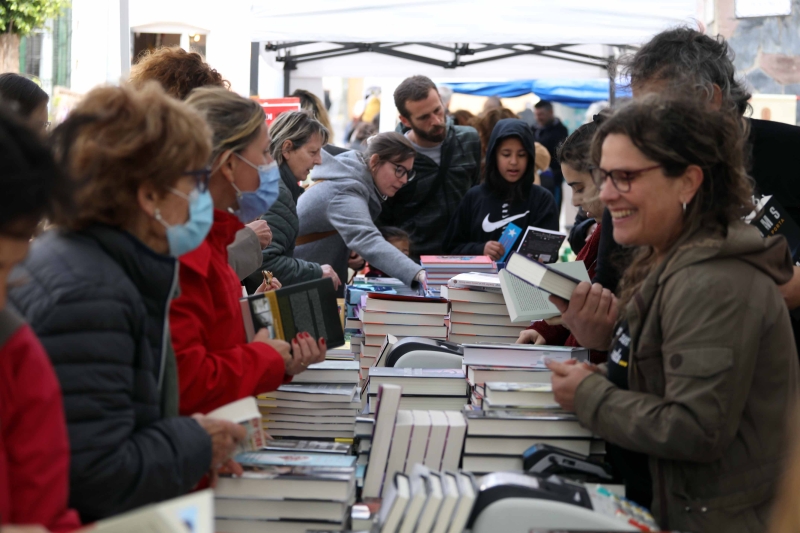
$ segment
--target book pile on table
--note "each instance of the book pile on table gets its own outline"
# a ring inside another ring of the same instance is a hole
[[[369,413],[375,413],[377,408],[377,399],[381,385],[392,384],[402,387],[402,394],[399,405],[400,409],[410,410],[414,409],[429,410],[455,410],[460,411],[468,401],[468,389],[465,378],[465,372],[461,369],[428,369],[375,366],[368,369],[368,382],[362,393],[362,404],[368,407]]]
[[[398,339],[411,336],[446,340],[448,333],[445,319],[449,311],[449,304],[445,299],[419,296],[390,295],[383,293],[370,293],[363,296],[361,305],[357,312],[362,323],[365,337],[361,352],[361,358],[377,358],[386,335],[392,335]]]
[[[300,441],[275,441],[260,451],[241,454],[235,457],[245,471],[243,477],[221,476],[215,489],[215,530],[230,533],[246,533],[265,531],[281,533],[302,533],[310,529],[330,529],[340,530],[347,527],[352,506],[355,500],[355,457],[350,454],[351,449],[349,445],[326,442]]]
[[[450,301],[451,307],[449,340],[458,343],[485,343],[489,342],[514,343],[521,332],[529,325],[530,321],[512,322],[501,288],[500,280],[497,274],[477,273],[468,273],[455,276],[448,281],[447,285],[441,287],[440,295]]]
[[[382,533],[412,533],[421,531],[435,533],[461,533],[465,528],[476,501],[478,492],[478,486],[473,476],[467,473],[452,471],[437,471],[417,464],[409,474],[398,473],[387,480],[387,490],[378,515],[375,531]]]
[[[456,470],[459,465],[466,429],[464,415],[459,411],[429,410],[400,410],[402,387],[392,384],[382,384],[379,389],[375,421],[362,493],[363,498],[375,498],[385,496],[396,473],[410,474],[415,466],[421,464],[433,470]]]
[[[358,361],[347,361],[327,360],[318,364],[310,365],[306,371],[295,376],[292,383],[282,385],[275,391],[259,395],[257,402],[262,415],[264,429],[271,437],[303,439],[352,439],[356,417],[362,408],[358,390],[360,370]]]
[[[472,272],[478,272],[492,274],[497,274],[497,264],[487,256],[421,256],[420,259],[421,266],[425,269],[429,288],[438,290],[448,282],[453,277],[460,274]]]
[[[469,422],[463,458],[463,469],[476,473],[522,469],[522,453],[534,444],[547,444],[587,456],[601,450],[601,445],[594,441],[590,432],[581,428],[574,414],[561,411],[554,400],[550,383],[551,372],[544,367],[543,359],[564,360],[572,358],[582,361],[588,360],[588,349],[578,348],[526,345],[464,345],[464,360],[470,391],[470,407],[464,412]]]

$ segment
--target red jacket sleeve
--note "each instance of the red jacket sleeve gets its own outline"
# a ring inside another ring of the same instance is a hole
[[[213,298],[207,280],[197,273],[181,265],[180,271],[182,295],[173,301],[170,310],[170,326],[178,369],[180,394],[180,411],[182,415],[190,415],[196,412],[205,413],[241,398],[275,390],[283,383],[292,378],[285,376],[285,364],[279,353],[267,344],[259,343],[246,343],[240,309],[214,309]]]
[[[2,517],[4,523],[19,524],[39,524],[56,533],[71,531],[81,526],[76,512],[68,508],[70,450],[59,384],[46,353],[30,328],[26,324],[17,330],[0,351],[0,362],[3,366],[0,385],[4,390],[0,395],[3,404],[0,408],[2,415],[2,442],[8,462],[8,486],[13,490],[9,496],[11,506],[10,517]]]
[[[559,325],[549,325],[543,319],[535,322],[528,328],[536,331],[545,338],[547,344],[553,346],[564,346],[570,334],[569,330],[563,326]]]

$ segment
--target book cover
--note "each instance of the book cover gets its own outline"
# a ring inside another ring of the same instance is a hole
[[[299,332],[306,332],[316,339],[324,338],[329,349],[344,345],[345,341],[342,322],[333,283],[329,277],[293,285],[265,293],[252,295],[240,300],[248,342],[260,329],[268,329],[271,338],[291,341]]]
[[[560,410],[550,409],[532,409],[530,410],[494,410],[490,411],[482,410],[465,411],[464,416],[469,420],[531,420],[554,421],[577,421],[577,415]]]
[[[465,372],[461,369],[433,369],[411,368],[381,367],[370,367],[368,376],[400,378],[428,378],[465,379]]]
[[[530,259],[545,263],[553,263],[557,261],[559,256],[559,250],[567,235],[559,232],[544,229],[531,226],[532,227],[528,227],[517,250],[518,253]]]
[[[434,265],[450,265],[454,264],[461,265],[467,265],[486,264],[491,265],[493,262],[491,258],[487,256],[458,256],[454,255],[450,256],[424,255],[420,257],[420,261],[423,266]]]
[[[512,223],[508,223],[499,240],[499,243],[503,246],[505,251],[502,257],[497,261],[502,263],[513,249],[515,245],[522,233],[522,229],[518,226]]]
[[[269,440],[262,449],[266,451],[280,452],[285,451],[301,453],[324,453],[348,455],[352,450],[351,444],[325,441],[295,440],[283,439],[285,440]]]
[[[510,258],[506,266],[506,271],[527,283],[539,289],[568,301],[575,287],[582,281],[558,269],[530,258],[522,254],[514,253]],[[509,296],[504,293],[507,301]]]
[[[800,266],[800,227],[777,201],[773,195],[765,203],[761,210],[751,222],[760,231],[764,237],[769,237],[777,235],[783,235],[786,239],[788,243],[791,255],[795,265]]]
[[[237,445],[236,453],[240,453],[259,449],[265,445],[267,441],[261,421],[261,416],[256,399],[253,397],[246,397],[221,407],[208,413],[209,417],[231,421],[244,426],[247,432],[246,438]]]
[[[357,457],[350,455],[324,454],[317,454],[301,453],[282,451],[263,451],[243,453],[236,456],[234,460],[243,466],[266,466],[270,465],[279,466],[336,467],[350,467],[354,465]]]
[[[307,481],[349,481],[355,476],[355,467],[322,467],[300,466],[256,465],[243,466],[244,472],[242,476],[235,479],[247,479],[276,480],[287,479]],[[231,477],[233,476],[224,474],[220,477]]]
[[[382,293],[369,293],[366,299],[402,302],[431,303],[447,303],[446,299],[438,297],[420,296],[398,295],[394,295]]]

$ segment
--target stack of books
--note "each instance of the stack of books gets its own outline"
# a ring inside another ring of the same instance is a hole
[[[497,273],[497,264],[487,256],[421,256],[420,259],[421,266],[425,269],[429,288],[437,290],[446,284],[453,277],[460,274],[472,272],[490,273],[493,274]]]
[[[427,410],[400,410],[402,387],[392,384],[383,384],[379,388],[375,421],[362,493],[363,498],[385,497],[395,475],[399,473],[410,474],[415,466],[421,464],[434,470],[458,470],[466,431],[466,424],[463,414],[459,411]]]
[[[450,308],[446,299],[418,296],[391,295],[383,293],[370,293],[362,297],[362,304],[357,315],[362,322],[365,337],[360,356],[377,358],[386,335],[391,335],[399,339],[411,336],[447,340],[448,331],[445,320]]]
[[[355,361],[327,361],[311,366],[303,373],[295,376],[293,383],[282,385],[275,391],[259,395],[257,402],[262,416],[263,428],[271,437],[299,439],[352,439],[356,418],[362,407],[359,394],[359,363]]]
[[[474,273],[456,275],[448,281],[447,285],[440,288],[440,295],[451,302],[450,329],[450,341],[462,344],[467,343],[513,343],[530,323],[529,321],[513,322],[510,316],[497,274]]]
[[[585,455],[589,455],[592,447],[592,435],[590,431],[582,427],[574,414],[557,409],[530,409],[482,410],[472,406],[464,412],[468,423],[462,467],[465,471],[482,474],[498,471],[523,470],[523,453],[534,444],[547,444]]]
[[[382,385],[391,384],[402,387],[402,396],[400,400],[399,408],[407,410],[415,409],[428,410],[461,410],[468,401],[468,390],[464,371],[460,369],[435,369],[403,368],[375,366],[368,369],[368,380],[367,385],[362,392],[362,404],[368,406],[369,413],[375,413],[377,408],[377,396]]]
[[[346,445],[319,446],[312,443],[295,443],[289,448],[274,447],[236,456],[235,460],[240,463],[245,471],[242,477],[227,475],[221,476],[215,489],[215,530],[230,533],[248,533],[259,531],[286,533],[303,533],[310,529],[323,529],[340,530],[347,527],[352,506],[355,500],[355,457],[349,454],[350,447]]]
[[[471,474],[452,471],[437,471],[418,465],[409,474],[397,473],[387,483],[388,488],[378,515],[375,530],[381,533],[410,533],[421,531],[436,533],[461,533],[465,528],[474,507],[478,492],[477,483]]]

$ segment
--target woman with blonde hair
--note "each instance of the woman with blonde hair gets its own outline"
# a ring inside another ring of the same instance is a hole
[[[203,119],[186,105],[166,95],[156,84],[148,84],[138,91],[125,87],[104,87],[91,90],[53,134],[58,162],[78,183],[75,217],[54,216],[59,229],[46,232],[34,241],[28,257],[14,276],[18,286],[10,291],[10,302],[23,314],[40,339],[54,367],[62,388],[71,450],[70,505],[79,512],[83,522],[90,522],[187,493],[209,472],[222,466],[246,433],[240,425],[201,416],[178,417],[178,383],[169,329],[168,308],[177,291],[178,257],[199,246],[212,224],[212,209],[206,164],[211,147],[210,132]]]
[[[207,412],[241,398],[275,390],[309,365],[324,359],[325,339],[312,339],[308,333],[301,333],[289,343],[271,339],[266,329],[259,331],[251,342],[247,342],[239,300],[242,294],[239,279],[228,263],[227,248],[245,222],[269,210],[278,195],[279,172],[270,155],[270,142],[263,109],[257,102],[221,88],[199,88],[192,92],[185,102],[204,118],[213,132],[212,150],[207,162],[210,166],[209,192],[213,202],[213,224],[205,241],[193,252],[180,257],[181,295],[172,303],[170,317],[181,387],[181,412]],[[274,278],[272,286],[261,283],[260,292],[281,286]]]

